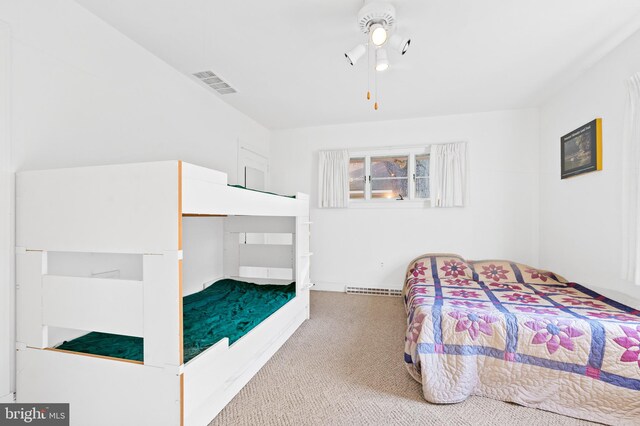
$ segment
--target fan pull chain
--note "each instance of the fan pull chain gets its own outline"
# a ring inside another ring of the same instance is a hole
[[[378,90],[377,77],[378,73],[376,69],[374,72],[374,85],[375,97],[374,110],[378,111]]]
[[[367,94],[366,96],[367,100],[371,100],[370,82],[370,78],[371,58],[371,46],[368,42],[367,45]]]

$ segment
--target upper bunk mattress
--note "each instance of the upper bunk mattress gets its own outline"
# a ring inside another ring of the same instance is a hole
[[[640,312],[554,274],[513,262],[494,260],[470,262],[456,255],[434,254],[420,257],[410,262],[402,294],[409,319],[405,343],[405,362],[411,375],[422,384],[425,399],[437,403],[453,403],[462,401],[471,395],[480,395],[600,422],[619,424],[640,424]]]
[[[296,292],[294,283],[287,285],[261,285],[228,279],[223,279],[200,291],[183,298],[183,332],[184,362],[187,362],[223,338],[228,336],[230,345],[239,339],[293,298]],[[138,361],[143,361],[143,338],[92,332],[78,338],[63,343],[58,349]]]

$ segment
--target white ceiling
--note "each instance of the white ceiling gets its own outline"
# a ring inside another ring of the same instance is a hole
[[[376,112],[370,102],[365,101],[367,71],[364,61],[351,68],[342,54],[362,39],[356,24],[356,16],[363,0],[270,0],[109,0],[76,0],[82,5],[179,70],[189,75],[202,70],[212,70],[231,84],[239,93],[221,96],[225,101],[269,128],[283,128],[485,111],[536,106],[556,89],[569,81],[640,27],[640,0],[392,0],[397,11],[398,29],[412,37],[411,48],[404,57],[390,51],[391,68],[379,76],[380,110]]]

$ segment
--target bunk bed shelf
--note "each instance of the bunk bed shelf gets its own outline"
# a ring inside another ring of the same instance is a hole
[[[258,278],[250,277],[252,278],[237,276],[231,276],[230,279],[241,281],[250,281],[253,283],[260,285],[284,285],[291,284],[292,280],[288,279],[268,278]]]

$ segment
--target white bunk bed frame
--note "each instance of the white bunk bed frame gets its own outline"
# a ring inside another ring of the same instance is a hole
[[[70,402],[71,425],[207,425],[309,316],[309,197],[298,192],[295,199],[227,186],[227,174],[179,161],[158,162],[34,171],[18,173],[16,182],[17,280],[17,402]],[[295,217],[294,237],[296,297],[232,345],[226,337],[185,364],[183,360],[182,327],[182,218],[186,216],[223,216],[228,215]],[[46,273],[48,251],[95,253],[121,253],[142,255],[142,281],[104,278],[57,276]],[[144,337],[144,362],[57,350],[48,346],[49,326]]]

